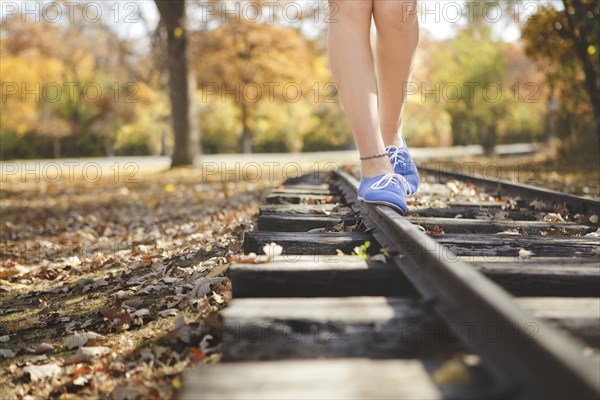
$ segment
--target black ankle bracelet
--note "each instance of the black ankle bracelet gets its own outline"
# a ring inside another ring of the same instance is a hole
[[[379,158],[387,156],[387,153],[380,153],[382,154],[378,154],[369,156],[362,157],[361,155],[359,158],[361,161],[366,160],[377,158]]]

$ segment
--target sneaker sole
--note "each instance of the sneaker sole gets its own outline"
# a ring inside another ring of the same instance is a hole
[[[391,208],[395,211],[402,215],[405,215],[409,212],[403,210],[398,206],[392,203],[387,202],[383,201],[368,201],[361,197],[357,197],[357,200],[367,203],[377,205],[381,205],[386,206]]]

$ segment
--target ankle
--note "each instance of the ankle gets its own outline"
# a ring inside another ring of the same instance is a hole
[[[375,176],[384,174],[393,173],[394,171],[388,157],[383,157],[379,158],[366,160],[361,161],[361,169],[362,175],[366,178],[370,178]]]
[[[403,136],[403,128],[401,122],[398,126],[390,127],[382,127],[381,131],[383,142],[385,146],[392,146],[401,147],[405,145],[406,143]]]
[[[402,147],[406,145],[406,143],[403,137],[399,135],[390,135],[392,136],[384,137],[384,144],[386,148],[389,146]]]

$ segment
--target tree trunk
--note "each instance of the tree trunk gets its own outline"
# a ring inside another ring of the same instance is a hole
[[[462,131],[463,126],[459,119],[458,115],[451,115],[451,131],[452,139],[451,144],[454,146],[464,145],[465,143],[464,135]]]
[[[496,136],[496,128],[494,125],[486,126],[485,124],[481,124],[479,130],[480,139],[479,141],[481,145],[486,156],[493,156],[495,152]]]
[[[576,52],[582,64],[585,78],[585,86],[591,102],[596,128],[600,127],[600,97],[599,93],[600,89],[598,83],[598,75],[593,63],[591,57],[588,53],[588,46],[593,44],[597,46],[597,43],[586,43],[585,35],[581,30],[585,28],[574,19],[580,20],[586,18],[585,9],[581,10],[581,4],[577,1],[563,0],[564,12],[569,26],[567,30],[573,41]],[[568,11],[571,6],[574,11],[574,15],[571,15]],[[600,139],[600,130],[596,129],[597,138]]]
[[[60,137],[54,137],[53,140],[53,154],[55,159],[57,159],[61,157],[61,141]]]
[[[179,0],[155,0],[163,22],[167,30],[167,67],[169,75],[169,86],[171,103],[173,127],[175,139],[171,166],[192,165],[195,157],[199,150],[199,126],[197,122],[197,112],[194,101],[196,86],[188,65],[186,21],[186,12],[185,1]]]
[[[247,154],[251,154],[253,152],[252,147],[252,138],[250,132],[249,132],[245,130],[243,133],[243,153]]]
[[[248,115],[248,105],[244,102],[242,102],[241,107],[242,132],[242,143],[243,153],[247,154],[252,153],[252,146],[253,142],[252,133],[250,130],[248,120],[249,116]]]
[[[167,136],[168,132],[166,128],[162,128],[161,131],[161,142],[160,155],[162,156],[166,156],[167,154]]]
[[[203,150],[201,140],[201,131],[199,117],[198,113],[199,111],[196,100],[197,80],[195,73],[190,69],[188,72],[188,88],[189,110],[190,139],[190,146],[194,148],[194,155],[202,154]]]
[[[104,139],[104,145],[105,153],[107,157],[112,157],[116,154],[114,154],[114,150],[113,141],[111,137],[105,136]]]

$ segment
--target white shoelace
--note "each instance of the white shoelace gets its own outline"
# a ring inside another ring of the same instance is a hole
[[[396,147],[390,155],[390,161],[392,164],[394,168],[399,164],[403,166],[408,166],[409,164],[404,161],[401,155],[403,154],[407,154],[407,160],[410,156],[408,152],[405,148],[400,147]]]
[[[385,188],[391,184],[403,190],[406,190],[408,183],[404,177],[398,174],[390,173],[385,175],[371,186],[371,189],[376,190],[380,190]]]

